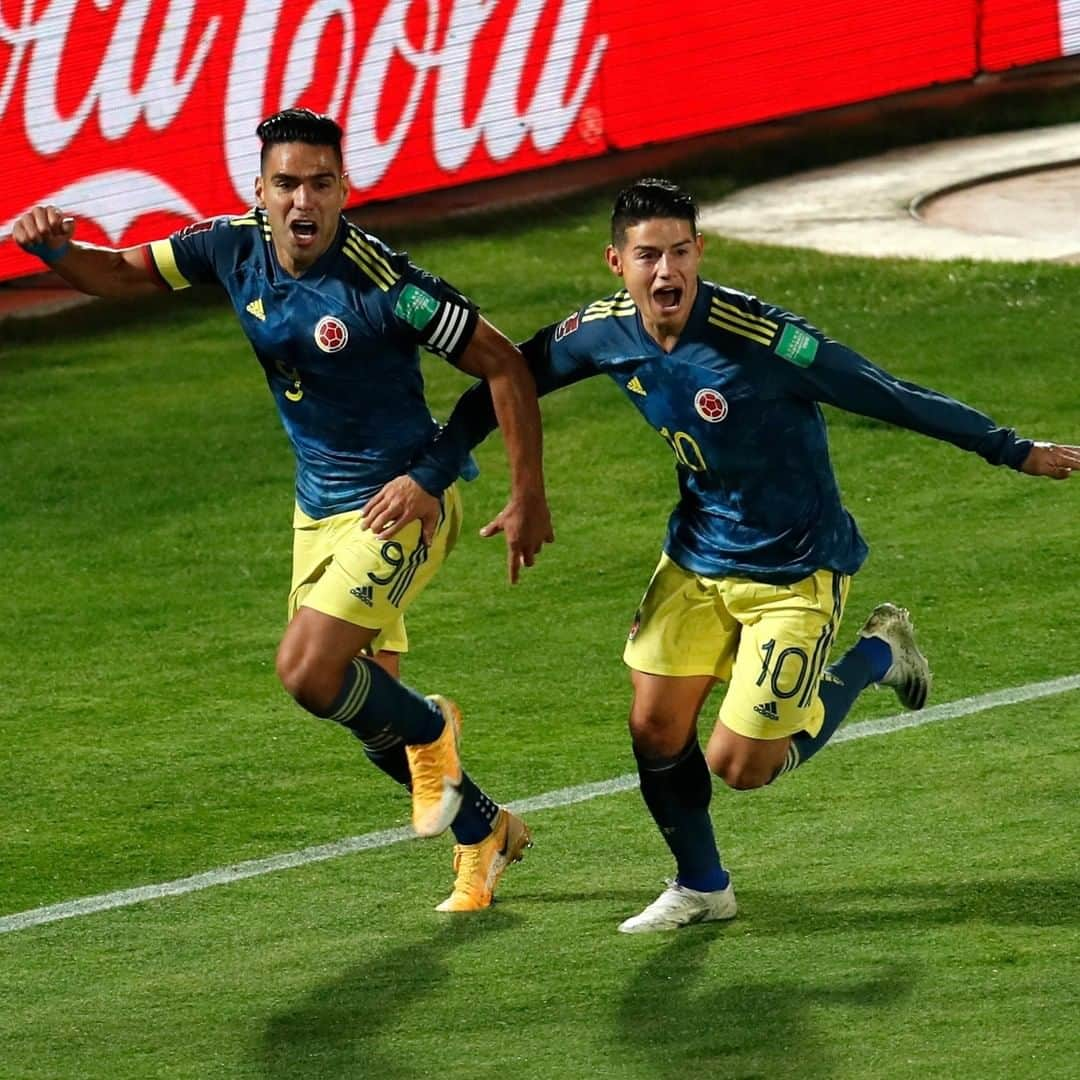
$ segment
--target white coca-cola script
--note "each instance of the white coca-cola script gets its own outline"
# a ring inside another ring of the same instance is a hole
[[[376,13],[364,8],[363,32],[353,0],[250,0],[229,4],[239,23],[232,41],[223,15],[201,12],[199,0],[94,0],[91,15],[115,17],[95,74],[87,81],[79,24],[91,6],[79,0],[52,0],[43,6],[22,0],[0,8],[0,57],[8,56],[0,81],[0,116],[9,132],[20,126],[33,154],[53,159],[98,127],[106,143],[123,144],[138,124],[162,133],[218,79],[215,100],[223,101],[216,145],[219,158],[195,167],[224,173],[237,200],[248,201],[259,160],[253,129],[267,113],[301,103],[316,85],[345,131],[344,152],[354,190],[371,191],[388,174],[417,130],[421,100],[431,100],[429,156],[441,172],[453,175],[483,150],[494,163],[508,162],[529,139],[537,152],[555,151],[575,124],[597,76],[608,42],[606,34],[585,34],[592,0],[517,0],[509,14],[503,0],[501,39],[479,103],[466,110],[466,91],[477,47],[490,27],[500,0],[384,0]],[[30,205],[63,193],[70,208],[92,217],[113,237],[131,224],[132,214],[160,210],[200,216],[224,210],[181,190],[175,156],[169,168],[144,160],[123,163],[124,176],[145,178],[133,206],[131,186],[119,193],[109,186],[119,173],[115,165],[93,167],[94,154],[82,154],[87,168],[57,191],[24,191]],[[392,66],[407,73],[407,91],[389,132],[380,135],[379,121]],[[76,85],[87,87],[73,107],[61,107],[66,66],[76,58],[82,66]],[[330,71],[322,44],[331,26],[340,42]],[[144,42],[153,13],[157,40]],[[285,61],[272,70],[270,59],[284,51]],[[409,27],[423,26],[419,42],[410,36]],[[533,87],[526,102],[520,101],[525,85]]]

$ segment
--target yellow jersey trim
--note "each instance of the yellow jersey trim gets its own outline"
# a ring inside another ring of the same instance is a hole
[[[190,287],[191,283],[182,275],[177,266],[171,240],[166,239],[151,242],[149,246],[154,263],[161,277],[172,290],[180,290]]]
[[[729,316],[737,321],[741,321],[751,326],[756,325],[761,328],[774,331],[778,328],[778,323],[765,317],[752,314],[714,296],[711,301],[713,314]]]
[[[636,305],[627,292],[623,290],[611,297],[599,300],[589,304],[582,315],[582,322],[593,321],[610,317],[627,317],[636,313]]]
[[[771,346],[780,325],[773,320],[744,311],[736,306],[712,296],[708,323],[766,346]]]
[[[757,343],[767,346],[771,345],[774,335],[764,331],[756,332],[734,322],[719,318],[711,315],[708,322],[712,325],[744,337]]]
[[[400,280],[400,275],[396,273],[388,260],[374,247],[364,239],[360,231],[350,225],[343,249],[345,254],[365,272],[381,290],[388,291]]]

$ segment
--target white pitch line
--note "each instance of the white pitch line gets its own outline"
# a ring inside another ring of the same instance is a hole
[[[411,828],[401,827],[343,839],[335,842],[226,866],[176,880],[77,899],[0,917],[0,933],[14,932],[57,921],[82,916],[170,896],[178,896],[237,881],[415,839]],[[853,724],[841,730],[828,745],[887,734],[943,720],[960,717],[1005,705],[1021,703],[1080,689],[1080,674],[962,699],[923,710]],[[638,785],[636,772],[604,781],[564,788],[507,804],[514,810],[521,813],[567,806],[633,789]]]
[[[885,734],[942,720],[961,717],[1001,706],[1020,703],[1080,689],[1080,673],[1048,681],[1010,688],[931,707],[918,712],[908,712],[889,717],[857,723],[841,729],[828,744],[834,745],[848,741]]]

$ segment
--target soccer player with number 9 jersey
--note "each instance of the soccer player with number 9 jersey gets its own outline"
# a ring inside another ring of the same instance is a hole
[[[457,485],[443,481],[433,493],[424,469],[406,469],[439,430],[425,402],[418,350],[420,346],[484,380],[491,390],[510,461],[512,496],[494,525],[506,534],[511,582],[552,537],[542,475],[540,422],[535,389],[519,353],[456,289],[345,219],[342,212],[349,191],[337,122],[304,109],[289,109],[266,119],[257,130],[262,146],[255,205],[244,214],[198,222],[146,246],[113,251],[72,241],[74,222],[55,207],[34,207],[15,222],[13,237],[74,286],[89,294],[129,298],[203,283],[224,287],[261,366],[296,458],[293,565],[288,626],[277,653],[277,672],[285,688],[309,713],[341,723],[357,736],[371,762],[412,791],[414,830],[424,836],[454,832],[456,882],[440,911],[474,911],[488,906],[501,873],[531,842],[525,823],[485,795],[462,769],[457,748],[461,716],[454,702],[436,695],[424,698],[397,681],[400,654],[408,648],[403,616],[453,547],[462,524]]]

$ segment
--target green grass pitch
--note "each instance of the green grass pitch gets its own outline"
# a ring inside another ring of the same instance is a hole
[[[634,790],[530,815],[537,846],[505,876],[498,905],[480,917],[446,918],[431,910],[450,888],[449,840],[413,841],[193,893],[0,935],[0,1075],[7,1080],[202,1078],[679,1078],[1075,1077],[1079,966],[1076,767],[1080,697],[1073,692],[837,747],[768,790],[740,795],[716,786],[713,820],[743,906],[736,922],[638,940],[614,928],[658,893],[670,861]],[[408,805],[341,730],[305,717],[277,686],[272,667],[290,569],[291,459],[258,370],[228,310],[167,297],[133,312],[108,305],[2,331],[0,449],[5,574],[0,677],[0,915],[152,883],[406,823]],[[462,702],[467,766],[497,799],[519,799],[630,772],[622,637],[658,554],[675,488],[671,453],[610,385],[597,379],[545,400],[547,467],[558,540],[515,590],[505,586],[502,543],[475,536],[505,496],[505,470],[497,438],[480,449],[482,477],[465,491],[469,527],[459,549],[411,614],[407,680]],[[1055,484],[995,469],[946,445],[831,411],[832,451],[843,490],[873,549],[852,590],[841,648],[872,605],[887,598],[910,606],[936,674],[935,703],[1080,672],[1079,480]],[[958,396],[1034,437],[1080,440],[1074,342],[1080,341],[1079,268],[883,263],[709,241],[704,272],[793,309],[902,376]],[[601,262],[606,196],[544,215],[545,222],[389,238],[472,294],[510,335],[521,336],[613,286]],[[444,365],[425,361],[432,404],[443,417],[466,381]],[[852,721],[896,713],[891,693],[866,694]]]

